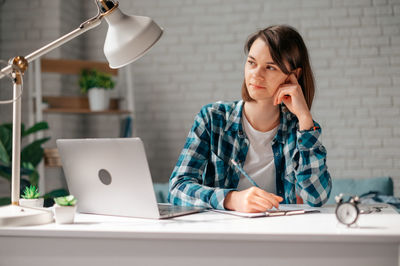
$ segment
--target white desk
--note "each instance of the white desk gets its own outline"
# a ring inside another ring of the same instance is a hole
[[[70,266],[87,265],[220,265],[348,265],[399,266],[400,228],[400,215],[393,210],[386,209],[381,213],[361,215],[356,228],[348,228],[337,223],[332,209],[323,209],[322,213],[284,217],[258,218],[243,218],[212,212],[207,212],[165,220],[152,220],[92,215],[78,214],[74,224],[68,225],[51,224],[39,226],[7,228],[0,228],[0,265],[66,265]]]

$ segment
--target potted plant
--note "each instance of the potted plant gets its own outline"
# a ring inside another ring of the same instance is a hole
[[[88,94],[89,102],[89,106],[92,111],[98,111],[107,110],[109,107],[109,90],[113,89],[116,83],[112,80],[111,75],[98,71],[94,69],[83,69],[80,75],[79,83],[82,93]]]
[[[29,207],[36,207],[40,208],[43,207],[44,200],[43,198],[39,198],[40,196],[40,194],[35,186],[31,185],[26,187],[25,186],[24,194],[23,194],[21,199],[19,199],[19,204],[20,206]]]
[[[32,127],[26,128],[24,124],[21,124],[21,133],[22,143],[27,143],[21,150],[20,194],[23,195],[25,188],[31,185],[38,187],[39,174],[37,168],[39,164],[43,159],[43,155],[44,153],[42,145],[48,141],[51,137],[46,137],[35,140],[31,142],[26,141],[27,137],[38,132],[46,130],[49,128],[47,122],[42,121],[35,124]],[[12,123],[0,124],[0,178],[7,180],[11,190],[12,156]],[[44,206],[48,207],[53,205],[53,198],[56,197],[68,195],[68,192],[64,189],[56,189],[44,195]],[[11,197],[0,197],[0,206],[11,204]]]
[[[42,161],[44,152],[42,145],[48,141],[51,137],[43,137],[45,138],[38,139],[26,144],[21,150],[21,176],[28,177],[28,186],[33,185],[37,187],[39,176],[38,172],[36,169],[40,162]],[[0,124],[0,177],[7,179],[9,182],[11,179],[12,148],[12,123]],[[47,122],[42,121],[37,123],[30,128],[26,128],[24,124],[21,124],[21,133],[22,143],[26,143],[25,138],[40,131],[46,130],[49,128]],[[21,190],[25,188],[26,185],[21,182]],[[22,190],[20,194],[24,194]]]
[[[77,205],[76,207],[77,200],[73,195],[69,195],[67,196],[54,198],[55,203],[54,208],[54,212],[55,220],[57,224],[64,224],[73,223]]]

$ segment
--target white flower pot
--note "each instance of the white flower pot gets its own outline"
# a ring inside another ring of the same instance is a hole
[[[55,221],[57,224],[69,224],[74,223],[75,211],[76,213],[77,206],[60,206],[56,204],[55,204],[53,208],[54,213]]]
[[[89,104],[90,110],[93,111],[99,111],[108,110],[109,108],[109,101],[110,103],[109,95],[109,91],[106,90],[102,88],[90,88],[88,92]]]
[[[44,203],[44,199],[43,198],[33,199],[26,199],[22,198],[20,199],[19,200],[19,205],[23,207],[31,207],[42,208]]]

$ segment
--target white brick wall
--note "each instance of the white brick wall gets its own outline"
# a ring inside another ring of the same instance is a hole
[[[317,92],[312,111],[314,118],[322,125],[323,131],[322,139],[328,151],[328,167],[333,178],[348,177],[361,178],[392,175],[395,182],[395,194],[400,197],[400,165],[399,161],[400,113],[400,0],[299,0],[269,1],[255,0],[246,2],[238,0],[155,0],[140,1],[120,0],[120,7],[125,13],[152,16],[165,30],[164,36],[148,54],[132,65],[135,90],[136,119],[135,123],[137,135],[143,139],[146,145],[152,173],[156,181],[167,181],[191,126],[195,115],[204,104],[218,100],[229,100],[240,99],[244,60],[243,45],[248,35],[254,31],[272,24],[290,24],[299,30],[308,46],[317,84]],[[10,56],[13,46],[6,44],[4,38],[14,41],[14,46],[21,40],[28,40],[21,47],[30,47],[32,42],[42,40],[47,34],[56,35],[61,33],[41,24],[36,12],[50,16],[54,13],[32,7],[30,13],[34,14],[28,23],[13,23],[17,11],[13,8],[1,13],[2,30],[1,57]],[[105,60],[102,50],[107,25],[102,25],[82,37],[82,49],[87,56],[77,54],[76,45],[67,51],[74,56],[81,56],[86,59]],[[84,2],[86,19],[95,14],[94,4],[89,0]],[[96,127],[107,128],[99,117],[85,134],[95,134]],[[17,27],[25,28],[28,24],[32,29],[21,35]],[[44,3],[60,1],[28,1],[39,6]],[[64,23],[78,25],[74,17]],[[62,30],[72,28],[62,25]]]

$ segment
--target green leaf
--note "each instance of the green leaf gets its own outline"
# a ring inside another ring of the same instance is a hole
[[[39,198],[40,194],[36,186],[30,185],[29,187],[25,187],[24,193],[23,193],[22,197],[25,199],[35,199]]]
[[[33,133],[35,133],[39,131],[49,129],[48,123],[44,121],[37,123],[25,131],[22,131],[21,129],[22,135],[22,137],[24,137]]]
[[[12,125],[10,124],[4,124],[0,126],[0,142],[4,144],[3,145],[9,156],[10,157],[11,157],[12,143]]]
[[[11,181],[11,167],[8,167],[0,165],[0,176],[1,176],[8,180],[9,181]]]
[[[33,174],[29,175],[29,181],[32,185],[37,186],[38,186],[39,177],[39,173],[36,170],[36,169],[31,173]]]
[[[1,126],[3,126],[9,130],[10,131],[12,131],[12,126],[13,128],[12,123],[5,123]]]
[[[44,195],[45,200],[46,199],[50,198],[63,197],[68,195],[70,193],[67,190],[63,189],[56,189],[58,190],[54,190]]]
[[[59,205],[60,206],[67,206],[67,201],[65,197],[56,197],[58,198],[54,198],[55,203]]]
[[[4,198],[0,198],[0,206],[2,206],[6,205],[11,204],[11,198],[9,197],[2,197]]]
[[[43,157],[43,149],[41,145],[46,142],[50,139],[50,137],[46,137],[35,141],[23,148],[21,152],[21,161],[26,162],[30,162],[35,167],[39,164]]]
[[[0,142],[0,162],[1,162],[6,166],[10,166],[11,162],[9,154],[8,154],[6,149],[1,141]]]
[[[74,206],[76,204],[77,200],[73,195],[67,195],[69,196],[61,197],[54,198],[54,201],[60,206]]]
[[[23,176],[29,176],[35,171],[35,167],[31,164],[33,163],[27,162],[21,162],[20,175]]]
[[[22,162],[21,165],[21,176],[26,175],[28,176],[29,182],[31,184],[35,186],[38,186],[39,174],[35,167],[29,162]]]

